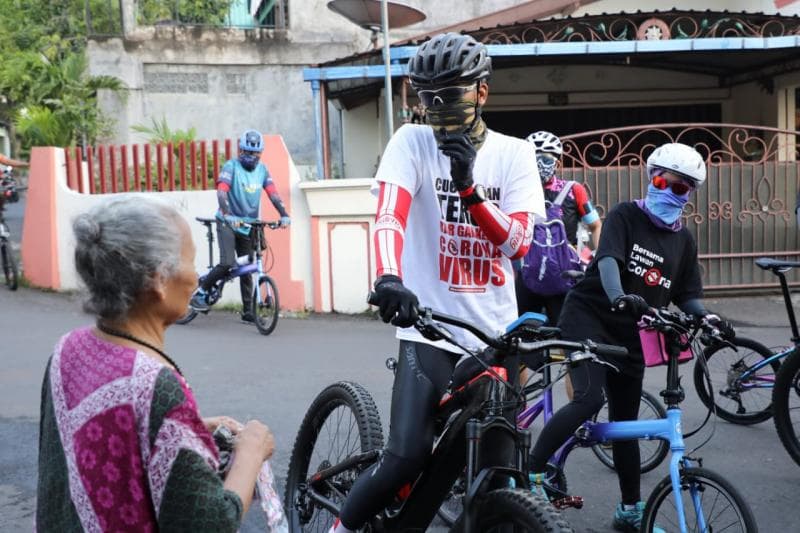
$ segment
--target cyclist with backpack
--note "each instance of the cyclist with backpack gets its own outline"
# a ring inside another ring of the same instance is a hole
[[[531,453],[532,481],[542,489],[548,460],[582,423],[598,411],[604,403],[603,390],[607,393],[610,421],[637,420],[641,395],[644,365],[637,321],[652,308],[660,308],[674,302],[684,312],[704,318],[729,335],[733,332],[729,323],[707,312],[702,304],[702,285],[695,240],[689,230],[683,226],[680,216],[693,191],[703,185],[707,176],[703,157],[689,145],[670,143],[659,147],[646,159],[649,184],[645,199],[619,203],[608,213],[596,256],[586,273],[586,277],[567,294],[558,325],[564,340],[590,339],[597,342],[627,347],[630,357],[607,360],[620,371],[592,362],[579,363],[569,370],[574,389],[574,399],[556,413],[544,427]],[[624,531],[639,531],[645,503],[640,500],[640,461],[638,440],[613,442],[613,456],[621,493],[621,501],[616,507],[613,519],[613,528]]]
[[[500,331],[517,317],[514,309],[507,304],[514,299],[512,259],[522,258],[529,245],[535,217],[544,217],[544,202],[533,153],[524,141],[489,130],[480,115],[487,98],[491,63],[486,47],[468,35],[440,34],[421,45],[409,64],[409,76],[422,104],[426,107],[428,124],[404,124],[393,136],[385,149],[372,190],[379,196],[374,232],[377,266],[374,294],[382,320],[398,326],[399,354],[393,389],[389,439],[379,461],[357,479],[332,530],[338,533],[357,530],[388,504],[402,486],[415,480],[430,453],[435,432],[435,412],[461,354],[447,342],[426,340],[413,327],[420,303],[473,321],[485,331]],[[452,332],[458,343],[470,349],[483,346],[473,335],[459,329]]]
[[[555,135],[547,131],[538,131],[529,135],[526,140],[534,145],[538,169],[546,201],[547,220],[536,225],[531,245],[522,261],[522,265],[515,281],[516,300],[519,315],[528,312],[544,313],[552,326],[557,323],[567,291],[575,284],[575,280],[562,278],[562,271],[583,269],[577,249],[578,229],[579,222],[585,225],[591,233],[591,248],[595,249],[599,241],[602,225],[599,215],[591,202],[584,186],[578,182],[562,180],[557,174],[560,167],[563,148],[561,140]],[[572,398],[572,387],[568,375],[565,384],[568,397]],[[535,366],[536,356],[522,358],[527,364]],[[523,382],[527,380],[528,370],[522,369],[520,378]]]
[[[546,201],[547,221],[536,225],[532,242],[523,260],[521,270],[515,284],[519,315],[529,311],[546,313],[550,324],[556,324],[567,292],[575,282],[561,277],[562,271],[581,269],[580,259],[576,250],[578,235],[578,223],[584,223],[591,233],[592,249],[596,248],[599,242],[602,225],[598,212],[593,206],[583,185],[577,182],[563,180],[557,175],[563,151],[562,143],[556,135],[546,131],[538,131],[528,136],[527,140],[535,147],[538,169]]]
[[[220,257],[220,263],[215,266],[203,280],[199,289],[192,298],[190,306],[198,311],[207,311],[209,307],[206,296],[211,287],[235,265],[237,256],[252,254],[254,247],[253,238],[260,237],[246,223],[247,219],[258,219],[259,215],[262,190],[266,192],[273,205],[280,215],[281,228],[290,226],[291,220],[266,167],[260,160],[264,146],[263,135],[255,130],[247,130],[241,136],[238,143],[238,158],[226,161],[217,180],[217,196],[219,207],[215,217],[221,222],[217,226]],[[253,288],[252,278],[248,276],[240,276],[242,307],[241,319],[245,322],[254,322],[254,317],[251,307]]]

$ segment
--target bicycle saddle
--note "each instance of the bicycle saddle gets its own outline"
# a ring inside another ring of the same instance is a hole
[[[780,270],[789,269],[795,267],[800,267],[800,262],[795,261],[779,260],[774,259],[770,258],[763,257],[755,260],[755,264],[759,267],[765,270]]]

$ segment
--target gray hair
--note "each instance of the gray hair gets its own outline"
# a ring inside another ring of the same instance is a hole
[[[86,213],[79,215],[73,222],[73,231],[76,239],[75,256],[75,266],[89,293],[89,298],[84,305],[85,310],[101,318],[113,320],[125,318],[141,292],[152,287],[156,275],[170,277],[177,269],[180,263],[181,239],[176,223],[180,216],[175,209],[166,204],[139,196],[125,196],[110,199],[93,207]]]

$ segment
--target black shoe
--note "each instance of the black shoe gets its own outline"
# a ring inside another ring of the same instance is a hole
[[[255,323],[255,316],[250,312],[245,312],[240,314],[241,321],[245,323]]]

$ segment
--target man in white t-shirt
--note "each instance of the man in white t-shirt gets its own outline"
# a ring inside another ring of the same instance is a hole
[[[427,112],[428,125],[406,124],[394,134],[383,155],[372,191],[380,196],[374,235],[377,264],[374,300],[383,321],[396,325],[400,346],[392,399],[389,439],[380,461],[356,480],[332,531],[345,532],[360,528],[390,502],[404,484],[414,481],[430,452],[434,437],[434,414],[461,353],[451,344],[424,339],[413,327],[420,304],[469,320],[488,332],[500,332],[517,317],[511,260],[523,257],[529,246],[535,219],[545,217],[544,201],[534,153],[526,142],[488,130],[480,115],[487,98],[491,63],[486,47],[467,35],[449,33],[437,35],[421,46],[409,65],[410,80]],[[466,348],[482,347],[482,342],[467,332],[453,327],[454,338]]]

